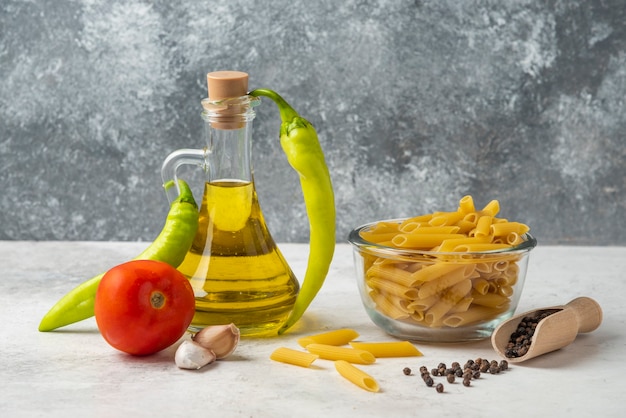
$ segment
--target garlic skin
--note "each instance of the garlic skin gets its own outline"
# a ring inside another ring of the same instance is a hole
[[[193,341],[199,344],[205,348],[211,350],[215,355],[218,360],[225,358],[234,352],[238,344],[240,337],[240,331],[233,323],[226,325],[218,325],[205,327],[192,337]]]
[[[199,369],[206,365],[211,363],[216,360],[215,354],[210,350],[190,340],[184,340],[177,349],[175,355],[175,362],[178,367],[182,369]]]

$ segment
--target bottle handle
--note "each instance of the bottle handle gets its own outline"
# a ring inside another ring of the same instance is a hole
[[[179,196],[180,192],[178,182],[177,171],[180,166],[185,165],[195,165],[200,167],[204,170],[206,170],[208,166],[207,159],[206,160],[207,148],[202,149],[183,149],[177,150],[168,155],[162,164],[161,173],[164,187],[166,195],[170,204]]]

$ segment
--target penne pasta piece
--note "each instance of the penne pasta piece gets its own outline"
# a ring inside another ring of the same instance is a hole
[[[459,202],[459,207],[458,211],[465,215],[466,214],[471,213],[476,211],[472,196],[471,195],[467,195],[463,197],[462,197]]]
[[[421,234],[457,234],[460,228],[452,225],[453,226],[420,226],[412,231],[410,233]]]
[[[501,260],[493,263],[493,270],[500,272],[506,271],[507,267],[508,269],[509,262],[506,260]]]
[[[344,360],[350,363],[365,364],[371,364],[376,361],[374,355],[364,350],[357,350],[353,348],[332,346],[324,344],[313,343],[306,346],[306,350],[311,353],[318,355],[321,359],[332,360]]]
[[[419,224],[426,223],[432,218],[432,214],[424,214],[426,215],[422,215],[413,217],[406,219],[399,224],[399,229],[403,228],[406,225],[410,223],[415,223]]]
[[[523,242],[523,240],[518,233],[512,232],[505,236],[505,242],[513,246],[518,245]]]
[[[339,360],[334,363],[338,373],[349,381],[366,390],[373,392],[377,392],[380,390],[378,384],[375,379],[371,376],[348,362],[341,360]]]
[[[446,274],[465,267],[464,265],[455,264],[449,263],[438,263],[424,267],[416,272],[412,274],[414,281],[413,285],[416,285],[420,282],[425,282],[434,280]]]
[[[366,280],[367,285],[377,290],[382,293],[382,292],[401,297],[409,299],[413,299],[417,298],[418,293],[416,289],[411,287],[405,286],[395,282],[378,277],[367,277]]]
[[[344,345],[353,340],[358,338],[359,334],[354,329],[340,329],[308,336],[297,339],[298,344],[304,348],[309,344],[316,343],[339,346]]]
[[[369,231],[361,231],[359,236],[365,240],[372,243],[379,243],[390,242],[393,238],[399,232],[390,232],[380,233]]]
[[[491,235],[496,236],[505,236],[511,233],[515,233],[519,235],[522,235],[529,231],[529,227],[527,225],[517,222],[509,222],[505,220],[500,221],[502,222],[497,222],[493,223],[490,227],[490,231]]]
[[[466,297],[462,299],[449,311],[449,314],[463,312],[467,311],[470,307],[472,303],[473,299],[472,297]]]
[[[419,311],[424,311],[428,309],[435,304],[439,300],[439,296],[435,294],[427,298],[414,300],[409,303],[408,307],[414,311],[414,312]]]
[[[424,321],[424,312],[422,311],[416,311],[412,313],[409,318],[415,322],[416,322],[420,323]]]
[[[468,237],[453,239],[447,239],[442,242],[438,250],[438,251],[443,252],[451,252],[456,251],[456,248],[462,245],[469,245],[484,244],[489,242],[491,238],[484,236],[475,236],[473,237]]]
[[[502,296],[509,298],[512,296],[514,292],[512,287],[507,285],[503,285],[498,288],[498,294],[500,294]]]
[[[442,241],[446,239],[459,238],[464,238],[464,234],[414,234],[400,233],[391,240],[392,244],[399,248],[422,249],[430,249],[441,244]]]
[[[509,298],[505,297],[493,292],[489,292],[488,294],[482,295],[478,293],[473,293],[472,296],[474,299],[472,304],[494,308],[499,308],[509,304]],[[492,289],[497,292],[497,288]]]
[[[479,321],[488,320],[497,316],[508,309],[508,304],[500,308],[492,308],[480,306],[473,306],[465,312],[460,312],[449,315],[443,321],[443,325],[451,327],[457,327],[467,325]]]
[[[472,285],[470,279],[466,279],[451,287],[439,300],[436,304],[431,307],[425,314],[424,318],[426,323],[431,324],[439,324],[446,313],[447,313],[471,291]]]
[[[366,277],[376,277],[382,279],[388,280],[398,284],[406,287],[410,287],[414,281],[410,272],[405,269],[399,268],[395,265],[385,264],[377,264],[375,263],[367,270]]]
[[[477,222],[480,215],[476,212],[472,212],[474,213],[468,213],[463,216],[462,220],[466,222],[468,222],[474,225],[475,226]]]
[[[496,216],[498,213],[500,209],[499,202],[496,200],[491,200],[481,211],[481,213],[484,214],[492,216]]]
[[[474,269],[474,265],[469,264],[465,265],[462,265],[457,269],[450,272],[442,276],[436,280],[426,282],[419,288],[418,295],[418,299],[424,299],[439,293],[464,280],[468,279]]]
[[[370,232],[377,233],[398,232],[399,224],[394,222],[390,222],[382,221],[383,222],[378,222]]]
[[[457,211],[453,212],[438,212],[434,214],[432,218],[428,223],[432,226],[438,226],[453,225],[464,217],[463,213]]]
[[[499,250],[507,248],[511,248],[511,244],[499,243],[501,244],[491,243],[465,243],[459,245],[452,250],[454,252],[481,252],[488,251]]]
[[[370,292],[370,296],[380,311],[385,315],[393,319],[405,319],[411,315],[397,306],[388,298],[384,295],[376,291],[372,291],[374,292]]]
[[[480,216],[476,224],[476,227],[474,231],[474,236],[479,237],[489,237],[490,233],[490,228],[492,224],[493,217],[488,215]]]
[[[487,293],[489,289],[489,282],[485,279],[481,277],[478,278],[474,280],[473,281],[473,287],[475,291],[482,295],[488,294]]]
[[[319,356],[311,353],[299,351],[284,347],[280,347],[274,350],[270,356],[270,359],[280,362],[286,363],[303,367],[309,367]]]
[[[475,227],[476,226],[475,222],[472,222],[464,220],[461,220],[456,223],[456,226],[459,228],[458,233],[468,235],[470,231],[472,231]]]
[[[415,229],[419,228],[422,224],[418,222],[406,222],[408,223],[403,223],[399,229],[400,232],[409,233],[413,232]]]
[[[492,270],[492,265],[493,264],[489,263],[480,262],[475,264],[476,268],[476,272],[477,271],[481,273],[490,273]]]
[[[422,356],[422,353],[412,344],[408,341],[392,342],[361,342],[351,341],[350,344],[353,348],[369,352],[377,358],[390,357],[405,357]]]

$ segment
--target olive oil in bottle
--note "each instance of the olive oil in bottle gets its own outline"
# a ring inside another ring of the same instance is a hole
[[[276,245],[268,230],[261,212],[253,182],[233,181],[206,182],[201,208],[198,231],[193,244],[185,259],[178,269],[189,278],[196,296],[196,314],[192,322],[192,328],[201,328],[205,326],[232,322],[239,327],[242,335],[274,335],[286,319],[294,304],[299,288],[298,282]]]

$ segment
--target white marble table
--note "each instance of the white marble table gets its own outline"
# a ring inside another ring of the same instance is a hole
[[[416,344],[425,356],[418,358],[382,359],[365,369],[379,381],[381,393],[369,393],[340,378],[330,362],[320,360],[309,370],[270,361],[269,354],[279,346],[299,348],[295,341],[300,336],[343,327],[355,328],[367,341],[392,340],[372,324],[362,308],[355,284],[351,250],[347,244],[339,245],[327,283],[294,331],[278,338],[244,339],[233,356],[198,371],[182,371],[174,365],[172,348],[146,358],[136,358],[116,352],[100,337],[93,318],[55,332],[41,333],[36,330],[40,319],[56,300],[79,282],[135,255],[147,245],[143,243],[82,242],[0,242],[0,417],[68,416],[101,417],[134,416],[270,417],[350,417],[460,416],[469,417],[509,416],[622,416],[626,369],[625,303],[626,291],[626,247],[538,247],[531,255],[526,285],[518,311],[565,303],[582,294],[596,299],[604,309],[604,321],[598,330],[581,336],[565,349],[513,366],[501,375],[485,375],[467,388],[460,383],[446,384],[443,395],[424,385],[419,376],[404,376],[402,368],[434,367],[440,362],[464,361],[473,357],[498,358],[488,341],[463,344]],[[280,247],[300,278],[306,262],[307,245],[285,244]]]

